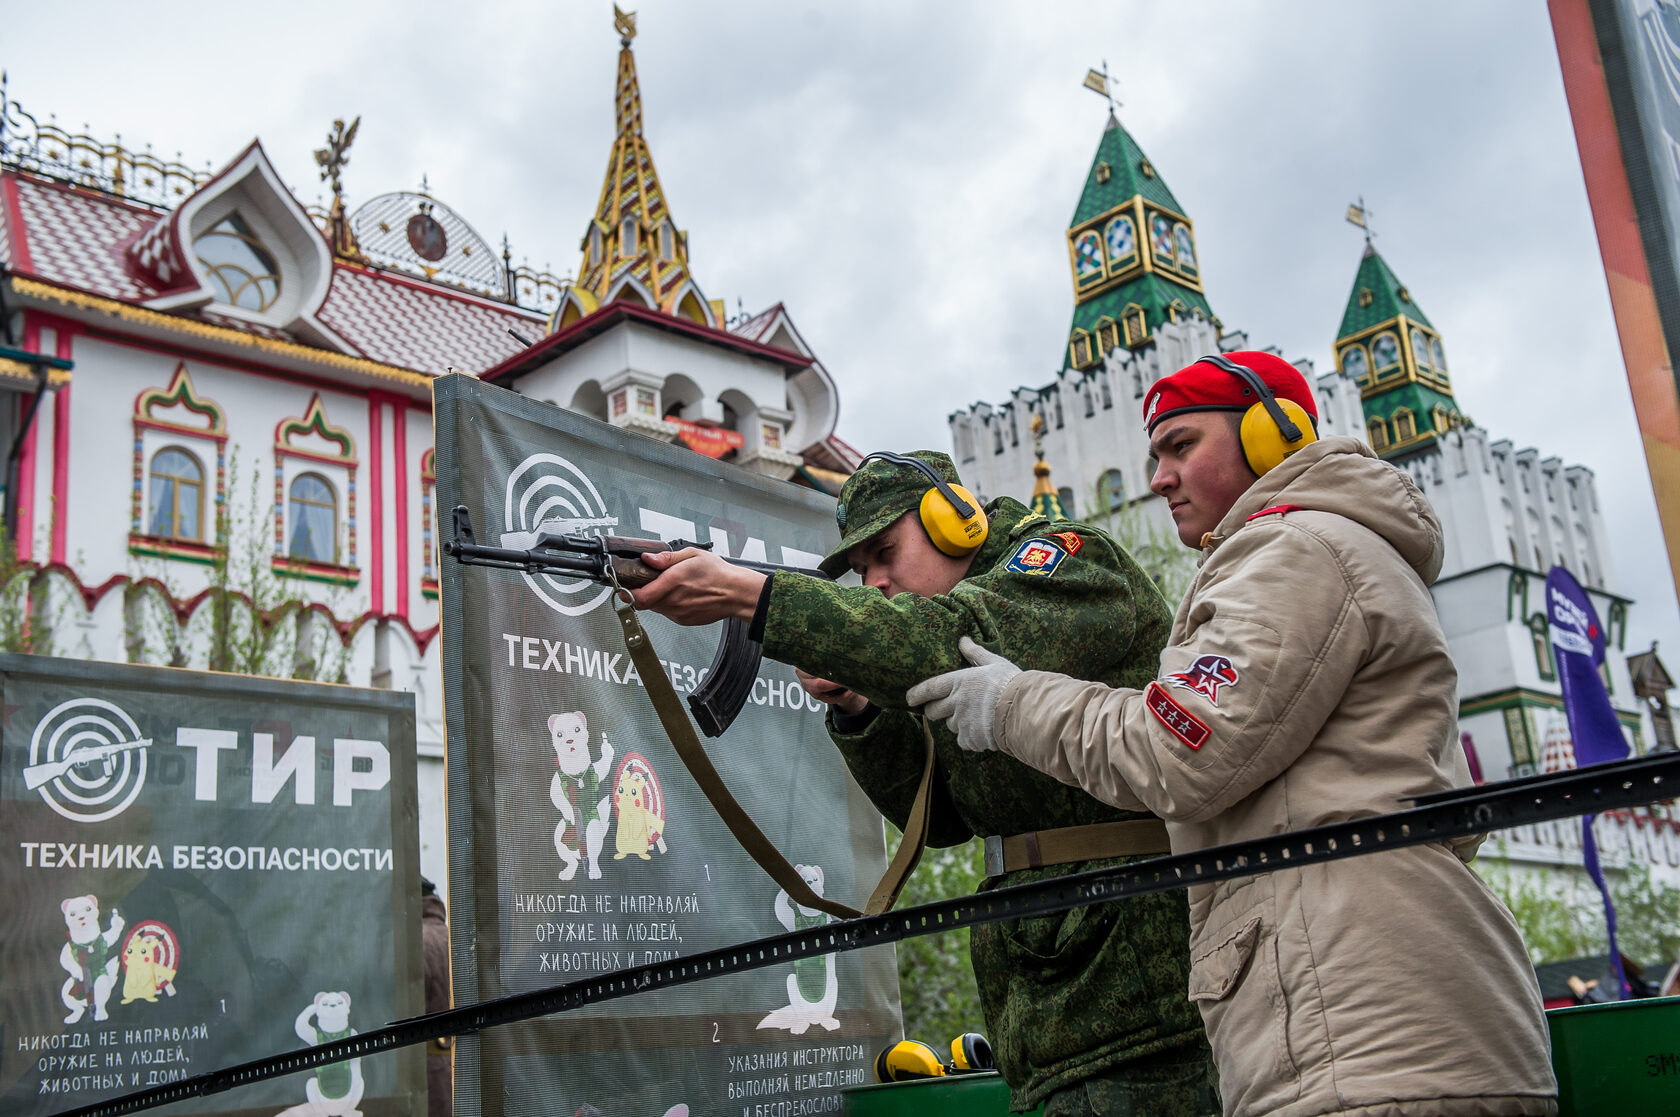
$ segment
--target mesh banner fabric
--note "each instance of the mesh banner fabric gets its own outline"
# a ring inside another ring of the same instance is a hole
[[[445,558],[442,587],[454,1003],[516,993],[828,922],[830,916],[795,905],[737,845],[678,759],[629,660],[607,588],[576,578],[463,566]],[[490,1030],[457,1043],[455,1112],[460,1117],[533,1117],[583,1112],[775,1117],[839,1111],[839,1087],[870,1081],[869,1061],[899,1030],[895,955],[885,947],[809,959]],[[835,538],[831,498],[463,377],[450,375],[434,385],[439,523],[457,503],[467,506],[480,544],[525,549],[535,529],[709,542],[729,557],[813,567]],[[826,736],[821,706],[798,686],[791,667],[765,660],[739,719],[705,748],[734,795],[770,839],[824,895],[860,907],[885,867],[882,825]],[[646,613],[641,618],[676,691],[687,694],[703,681],[722,627],[685,629]]]
[[[0,654],[0,896],[0,935],[7,961],[0,973],[0,1113],[36,1117],[381,1025],[423,1011],[413,696],[277,679]],[[425,1113],[424,1053],[417,1048],[342,1063],[179,1104],[170,1112],[406,1117]]]

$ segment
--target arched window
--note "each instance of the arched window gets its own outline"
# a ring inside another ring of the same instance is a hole
[[[599,225],[591,225],[589,237],[589,260],[591,264],[600,262],[603,244],[601,231]]]
[[[1105,239],[1110,270],[1115,270],[1132,262],[1137,254],[1136,237],[1132,219],[1126,216],[1119,216],[1110,221],[1105,229]]]
[[[659,232],[659,256],[662,261],[669,261],[673,259],[675,252],[675,234],[671,222],[667,221],[661,224]]]
[[[1343,348],[1340,353],[1342,370],[1345,375],[1356,380],[1361,380],[1369,374],[1370,369],[1368,360],[1363,346],[1355,344]]]
[[[1075,518],[1076,513],[1073,488],[1069,487],[1060,487],[1058,491],[1058,498],[1065,516],[1071,519]]]
[[[637,236],[637,225],[634,217],[627,217],[622,221],[620,239],[620,257],[635,257],[638,251]]]
[[[1433,411],[1433,423],[1436,431],[1445,433],[1450,426],[1450,417],[1445,407],[1437,404]]]
[[[1118,345],[1119,327],[1112,319],[1105,317],[1098,322],[1096,331],[1097,349],[1099,353],[1106,353]]]
[[[1397,410],[1394,415],[1394,430],[1396,442],[1403,442],[1414,439],[1417,435],[1415,415],[1410,409],[1402,407]]]
[[[1398,341],[1392,332],[1383,332],[1372,342],[1371,355],[1376,372],[1380,374],[1400,364],[1400,353]]]
[[[200,263],[206,268],[218,300],[227,304],[259,312],[266,311],[279,297],[281,286],[279,270],[272,255],[242,217],[235,211],[200,235],[194,243],[194,250]]]
[[[1380,451],[1386,448],[1389,444],[1389,439],[1387,425],[1385,421],[1379,417],[1374,417],[1369,420],[1367,425],[1369,442],[1373,449]]]
[[[1161,214],[1153,214],[1150,219],[1151,247],[1156,260],[1169,266],[1175,266],[1175,254],[1171,223]]]
[[[1103,278],[1105,266],[1103,258],[1101,241],[1096,230],[1087,230],[1076,237],[1073,243],[1073,261],[1077,284],[1083,286],[1096,282]]]
[[[1118,512],[1125,504],[1125,487],[1123,475],[1118,469],[1109,469],[1102,474],[1099,480],[1099,491],[1100,507],[1111,513]]]
[[[171,447],[157,452],[152,459],[148,508],[148,534],[157,537],[199,542],[203,541],[203,497],[204,469],[195,457],[183,449]]]
[[[289,489],[288,519],[290,531],[287,553],[290,558],[316,563],[333,564],[337,562],[337,521],[338,507],[336,493],[330,484],[318,474],[304,472],[293,479]]]
[[[1437,337],[1431,342],[1432,362],[1438,375],[1445,376],[1447,369],[1447,365],[1442,344]]]
[[[1555,669],[1549,639],[1549,627],[1545,612],[1536,612],[1529,618],[1527,625],[1531,634],[1531,641],[1540,678],[1546,682],[1555,679]]]
[[[1177,253],[1177,263],[1180,270],[1193,275],[1197,269],[1191,233],[1188,227],[1183,223],[1177,223],[1174,229],[1175,241]]]
[[[1410,335],[1415,362],[1421,371],[1431,371],[1431,348],[1429,340],[1420,329],[1414,327],[1411,331]]]

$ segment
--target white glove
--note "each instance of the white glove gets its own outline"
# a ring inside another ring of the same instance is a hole
[[[964,635],[958,647],[972,667],[962,668],[930,678],[911,688],[905,696],[909,705],[923,707],[925,717],[945,722],[956,735],[960,747],[968,751],[989,751],[997,748],[994,730],[996,705],[1006,686],[1022,670],[1005,657],[991,652]]]

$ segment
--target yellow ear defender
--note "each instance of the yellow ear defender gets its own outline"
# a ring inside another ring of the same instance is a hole
[[[959,1073],[996,1070],[995,1058],[989,1043],[984,1036],[978,1033],[969,1032],[956,1037],[951,1044],[951,1062],[948,1067],[949,1071]]]
[[[864,460],[879,459],[914,468],[925,475],[934,486],[924,493],[919,506],[919,518],[930,540],[939,551],[953,557],[964,557],[979,549],[987,539],[989,523],[975,496],[963,486],[948,483],[928,464],[916,458],[888,452],[877,452],[867,456]]]
[[[881,1051],[875,1060],[874,1069],[877,1082],[902,1082],[939,1077],[945,1075],[945,1069],[936,1052],[928,1045],[919,1041],[905,1040],[897,1043]]]
[[[1240,440],[1248,465],[1257,476],[1262,476],[1292,454],[1318,438],[1314,422],[1305,408],[1291,400],[1277,398],[1274,393],[1254,371],[1222,355],[1212,354],[1199,359],[1237,376],[1258,399],[1243,415],[1240,428]]]

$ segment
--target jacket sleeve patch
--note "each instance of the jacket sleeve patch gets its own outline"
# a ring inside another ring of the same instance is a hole
[[[1056,533],[1049,533],[1049,538],[1059,541],[1064,547],[1069,555],[1077,554],[1083,545],[1083,540],[1078,534],[1072,531],[1065,531]]]
[[[1231,660],[1223,655],[1211,654],[1198,657],[1186,671],[1170,674],[1165,679],[1171,686],[1191,690],[1202,695],[1213,705],[1217,706],[1220,687],[1226,686],[1235,687],[1239,680],[1239,675]]]
[[[1145,703],[1149,710],[1163,726],[1192,750],[1198,750],[1211,734],[1208,726],[1176,703],[1159,683],[1152,681],[1144,692]]]
[[[1005,569],[1017,573],[1034,576],[1050,577],[1069,552],[1047,538],[1035,537],[1024,541],[1005,565]]]

